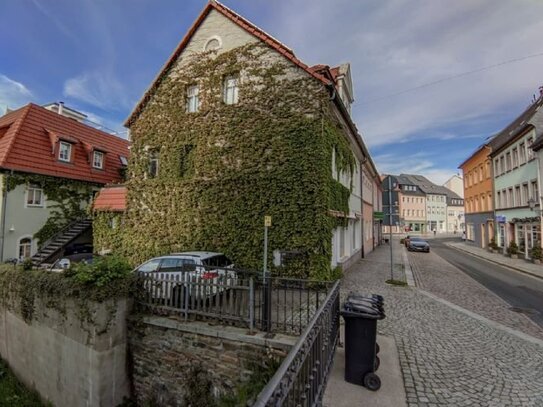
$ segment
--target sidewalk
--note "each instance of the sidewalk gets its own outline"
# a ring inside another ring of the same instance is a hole
[[[470,244],[461,242],[449,242],[445,244],[456,249],[461,250],[470,254],[499,265],[503,266],[543,279],[543,264],[534,264],[522,259],[512,259],[502,254],[488,252],[488,251]]]
[[[380,346],[380,351],[379,356],[381,363],[377,373],[381,380],[382,384],[381,389],[375,392],[369,390],[362,386],[356,385],[349,383],[344,380],[345,359],[345,351],[344,347],[338,347],[335,354],[334,361],[324,396],[323,403],[323,407],[348,407],[365,405],[375,407],[402,407],[407,406],[406,397],[399,361],[398,351],[394,338],[387,336],[378,335],[377,340]],[[341,326],[341,343],[344,343],[343,325]]]
[[[345,381],[344,376],[345,363],[344,334],[344,321],[341,317],[340,338],[340,346],[336,350],[332,367],[323,400],[323,407],[342,407],[361,406],[365,405],[375,407],[402,407],[407,406],[407,400],[396,340],[390,335],[378,335],[377,340],[380,346],[380,367],[376,373],[380,378],[383,386],[377,391],[371,391],[362,386],[351,384]],[[401,275],[402,266],[408,265],[408,260],[404,252],[403,246],[399,244],[399,237],[394,236],[393,243],[394,278],[402,279]],[[374,261],[372,265],[386,271],[386,275],[390,279],[390,247],[387,243],[375,249],[380,253],[377,257],[373,253],[369,255]],[[342,283],[341,293],[342,303],[346,295],[354,288]],[[387,312],[387,304],[385,299],[385,312]],[[359,266],[354,265],[351,270]],[[378,329],[381,322],[379,320]]]
[[[342,380],[340,348],[326,393],[327,406],[348,405],[403,406],[407,400],[408,407],[453,406],[486,406],[499,407],[543,405],[543,340],[491,320],[465,308],[465,304],[459,306],[419,288],[390,286],[384,282],[390,277],[390,257],[388,244],[376,249],[346,272],[342,282],[342,299],[351,291],[367,294],[374,293],[384,295],[386,318],[378,323],[379,335],[393,338],[392,347],[381,351],[381,367],[377,373],[382,378],[383,386],[380,391],[371,394],[363,388],[350,389]],[[392,385],[400,388],[395,400],[388,400],[390,388],[384,386],[394,383],[385,373],[397,369],[396,376],[403,378],[403,383]],[[394,253],[394,264],[406,258],[402,254],[403,249],[396,239],[392,242]],[[452,287],[458,290],[463,284]],[[387,355],[393,362],[385,361]],[[400,368],[394,366],[398,359]],[[397,357],[394,351],[394,343],[397,351]],[[445,271],[437,273],[436,278]]]

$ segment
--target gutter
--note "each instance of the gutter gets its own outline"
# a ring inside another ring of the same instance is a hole
[[[7,185],[9,177],[9,174],[5,174],[5,185],[3,185],[2,208],[2,214],[0,230],[0,263],[4,263],[4,253],[5,231],[5,224],[7,208],[7,196],[8,194],[7,189]]]

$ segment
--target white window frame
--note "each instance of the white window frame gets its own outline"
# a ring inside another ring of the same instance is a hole
[[[186,111],[189,113],[195,113],[199,111],[199,89],[198,85],[192,85],[187,88],[187,93],[186,98],[187,102],[186,107]]]
[[[99,169],[103,169],[104,167],[104,161],[105,155],[103,152],[94,150],[96,151],[93,152],[93,168]],[[97,158],[100,157],[100,158],[98,161]]]
[[[25,207],[44,207],[44,196],[43,189],[38,187],[30,186],[28,186],[26,190],[25,199]],[[40,199],[39,203],[35,203],[36,199],[36,192],[38,192],[39,190],[40,195]],[[29,203],[29,198],[32,193],[32,203]]]
[[[59,146],[58,160],[61,161],[66,162],[70,162],[71,160],[72,148],[72,144],[68,142],[62,141],[60,141]],[[67,157],[64,157],[63,151],[63,147],[66,147]]]
[[[24,235],[19,238],[17,244],[17,251],[16,258],[20,260],[21,261],[32,256],[32,250],[33,240],[31,235]],[[21,257],[21,249],[23,246],[20,242],[27,239],[30,241],[28,243],[24,243],[24,247],[28,248],[28,256]]]
[[[524,142],[519,144],[519,165],[522,165],[526,163],[526,151],[525,144]]]
[[[239,77],[235,75],[231,75],[224,78],[224,84],[223,97],[225,104],[230,105],[237,104],[239,100]]]

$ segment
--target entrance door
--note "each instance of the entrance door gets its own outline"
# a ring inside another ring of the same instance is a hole
[[[487,247],[487,243],[485,231],[485,225],[483,224],[480,225],[481,231],[481,246],[482,248],[486,248]]]

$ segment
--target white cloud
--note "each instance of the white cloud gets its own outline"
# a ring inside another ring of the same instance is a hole
[[[4,75],[0,74],[0,114],[8,107],[13,109],[30,102],[33,97],[32,93],[26,86],[21,83],[11,79]]]
[[[270,28],[271,33],[293,48],[298,57],[309,65],[321,63],[333,66],[350,61],[356,100],[352,107],[353,117],[367,145],[373,150],[384,151],[387,147],[402,144],[386,155],[375,155],[373,159],[381,173],[420,173],[440,185],[458,171],[455,161],[465,153],[467,158],[473,146],[499,130],[524,110],[543,81],[541,74],[543,56],[512,63],[427,86],[423,85],[488,66],[543,52],[541,37],[543,30],[543,2],[534,0],[526,1],[458,0],[453,2],[418,0],[397,0],[369,1],[335,0],[333,8],[328,0],[293,0],[286,2],[274,2],[263,28]],[[405,154],[407,144],[419,146],[420,154]],[[446,141],[452,148],[444,154],[442,146]],[[388,96],[416,87],[421,87],[392,97]]]
[[[119,137],[126,138],[127,133],[127,129],[125,128],[117,121],[110,120],[103,117],[94,113],[86,111],[81,112],[87,115],[87,119],[93,127],[97,128],[106,132],[109,133],[118,135]]]
[[[437,185],[441,185],[447,181],[452,175],[459,173],[459,170],[452,168],[443,168],[437,167],[433,161],[428,159],[428,155],[425,153],[420,153],[416,154],[411,154],[408,159],[400,159],[396,156],[391,154],[386,154],[375,156],[374,159],[379,165],[379,169],[382,174],[391,174],[398,175],[403,173],[406,174],[422,174]]]
[[[379,2],[338,0],[331,8],[327,0],[314,0],[309,8],[305,0],[294,0],[278,10],[269,25],[307,64],[324,63],[332,65],[347,61],[351,62],[356,101],[353,107],[353,115],[369,146],[376,146],[418,138],[422,132],[435,132],[438,136],[442,129],[452,125],[486,123],[491,127],[499,114],[511,119],[525,107],[543,80],[541,73],[543,56],[509,64],[450,80],[393,97],[382,98],[424,84],[505,61],[543,52],[541,37],[543,30],[543,1],[526,1],[520,5],[514,1],[476,0],[459,0],[452,2],[413,0],[391,0]],[[494,123],[496,132],[502,123]]]
[[[86,103],[104,110],[112,110],[117,111],[131,107],[124,85],[112,74],[96,71],[93,72],[85,72],[80,75],[65,81],[63,93],[64,95]]]

